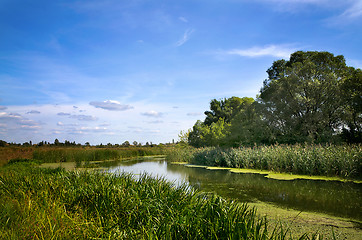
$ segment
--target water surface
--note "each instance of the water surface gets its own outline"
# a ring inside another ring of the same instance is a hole
[[[362,184],[348,182],[309,180],[278,180],[266,178],[262,175],[258,174],[244,174],[232,173],[227,170],[210,170],[202,168],[192,168],[181,165],[170,164],[163,160],[134,160],[125,162],[114,162],[112,167],[110,165],[108,171],[113,173],[128,172],[138,175],[146,173],[156,177],[162,177],[176,184],[184,183],[206,192],[214,192],[223,197],[238,200],[244,202],[256,202],[260,201],[275,204],[282,207],[287,207],[303,211],[312,211],[325,213],[336,216],[353,218],[360,221],[362,220]]]

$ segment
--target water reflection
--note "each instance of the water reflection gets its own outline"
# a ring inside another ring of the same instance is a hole
[[[145,172],[154,176],[162,176],[168,180],[179,184],[185,182],[194,187],[203,191],[214,192],[224,197],[249,202],[260,201],[273,203],[285,207],[289,207],[303,211],[313,211],[322,212],[338,216],[349,217],[362,221],[362,184],[350,183],[346,183],[335,181],[322,181],[302,180],[284,181],[265,178],[261,175],[257,174],[240,174],[232,173],[226,170],[209,170],[201,168],[191,168],[180,165],[167,164],[165,161],[151,161],[139,160],[135,161],[121,162],[119,166],[110,168],[108,172],[113,172],[124,171],[139,175]]]

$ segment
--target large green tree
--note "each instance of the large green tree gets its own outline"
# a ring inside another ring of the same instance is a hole
[[[292,54],[289,61],[283,60],[275,61],[272,66],[268,69],[268,79],[265,80],[258,99],[263,107],[265,119],[277,137],[277,141],[291,143],[296,142],[313,141],[322,142],[331,140],[344,125],[345,97],[343,86],[350,77],[351,69],[347,67],[343,56],[335,56],[328,52],[305,52],[299,51]],[[352,102],[356,100],[351,99]]]
[[[204,146],[238,146],[245,138],[245,134],[247,134],[247,128],[241,123],[245,122],[245,118],[250,120],[250,116],[254,116],[249,109],[254,101],[254,99],[246,97],[242,98],[236,97],[233,97],[220,100],[213,99],[210,103],[210,111],[205,112],[206,117],[204,121],[197,121],[193,127],[192,131],[189,134],[189,143],[193,146],[199,147]],[[243,137],[236,136],[243,131],[245,130]]]
[[[344,104],[343,121],[344,119],[343,133],[342,135],[345,141],[350,142],[362,142],[362,73],[361,69],[355,69],[350,67],[348,70],[349,74],[345,80],[342,85]]]

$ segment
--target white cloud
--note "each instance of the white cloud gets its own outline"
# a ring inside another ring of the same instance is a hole
[[[78,119],[80,121],[94,121],[98,120],[98,118],[90,115],[70,115],[69,119],[70,118]]]
[[[204,113],[198,112],[190,112],[192,113],[187,113],[187,116],[199,116],[203,114]]]
[[[254,47],[243,49],[234,49],[220,52],[223,54],[232,55],[236,55],[246,57],[258,57],[271,56],[281,58],[289,58],[291,53],[295,52],[298,49],[290,47],[290,45],[265,45],[267,46],[259,47]]]
[[[107,100],[102,102],[94,101],[90,102],[89,104],[97,108],[99,108],[112,111],[123,111],[131,109],[133,109],[133,107],[128,105],[124,105],[117,101],[111,100]]]
[[[40,114],[41,112],[36,110],[32,110],[28,112],[26,113],[28,114]]]
[[[108,129],[104,127],[100,127],[96,126],[98,127],[83,127],[79,128],[79,131],[86,132],[103,132],[108,130]]]
[[[36,130],[41,128],[40,123],[33,120],[28,119],[17,113],[14,113],[0,112],[0,120],[2,123],[2,124],[7,126],[9,130],[10,129],[17,129],[20,127],[21,129],[28,130]]]
[[[58,113],[57,114],[57,115],[62,116],[70,116],[71,114],[70,113],[60,112]]]
[[[11,120],[15,121],[23,119],[22,118],[20,114],[14,113],[0,112],[0,120],[6,121],[7,120]]]
[[[37,126],[35,125],[36,126],[23,125],[22,124],[21,129],[26,130],[38,130],[42,127],[39,126]]]
[[[155,120],[157,121],[149,121],[146,123],[155,124],[159,124],[164,122],[160,120]]]
[[[196,30],[193,29],[190,29],[186,30],[183,36],[180,40],[176,42],[176,46],[179,47],[186,43],[190,38],[192,33]]]
[[[153,110],[150,111],[142,113],[141,114],[148,117],[154,117],[158,118],[163,116],[163,113],[158,112]]]

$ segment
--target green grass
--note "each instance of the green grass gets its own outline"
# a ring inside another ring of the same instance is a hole
[[[68,162],[76,162],[79,167],[82,163],[86,163],[92,161],[117,160],[127,158],[143,156],[158,155],[162,154],[166,151],[165,149],[156,147],[152,148],[151,147],[147,148],[125,148],[117,149],[109,148],[111,149],[104,148],[100,149],[94,148],[43,148],[35,149],[33,153],[33,159],[43,163]]]
[[[276,172],[282,172],[305,175],[330,176],[335,176],[347,179],[351,179],[362,180],[362,146],[360,145],[329,145],[325,146],[319,145],[284,145],[262,146],[239,148],[231,148],[227,149],[211,147],[207,148],[191,149],[180,149],[177,151],[169,153],[168,159],[172,161],[186,161],[192,164],[199,165],[249,169],[266,170]]]
[[[250,209],[247,205],[225,200],[215,195],[202,193],[185,186],[176,187],[162,179],[156,179],[145,175],[137,179],[128,174],[115,175],[97,172],[67,172],[60,168],[54,169],[42,169],[37,167],[31,161],[13,163],[0,168],[0,239],[290,239],[289,234],[281,225],[269,230],[266,218],[258,218],[255,209]],[[301,239],[322,239],[320,235],[312,234],[301,236]]]

